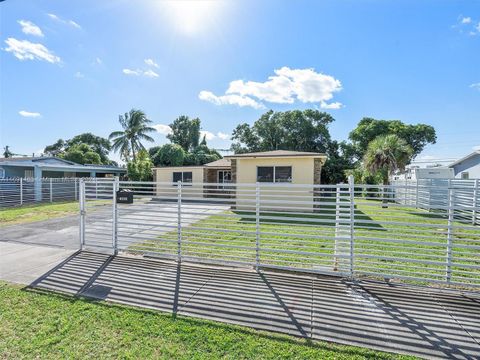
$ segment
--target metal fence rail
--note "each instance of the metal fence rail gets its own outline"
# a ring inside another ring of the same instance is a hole
[[[0,179],[0,208],[20,206],[43,202],[75,201],[79,199],[79,186],[80,178],[43,178],[39,179],[31,178],[9,178],[5,179]],[[113,181],[113,179],[109,180],[104,179],[101,181]],[[91,178],[93,185],[96,180]]]
[[[83,223],[82,246],[106,248],[110,250],[189,261],[293,270],[360,278],[365,276],[471,286],[480,286],[480,227],[472,223],[472,213],[480,210],[478,202],[466,204],[466,190],[458,184],[435,185],[433,189],[419,188],[418,194],[424,191],[447,193],[444,202],[431,202],[429,210],[418,206],[417,187],[403,193],[397,185],[385,186],[354,184],[352,178],[348,184],[328,185],[301,185],[285,183],[227,184],[160,183],[148,182],[103,182],[100,190],[90,181],[82,182],[83,206]],[[133,203],[119,203],[114,195],[119,190],[133,193]]]

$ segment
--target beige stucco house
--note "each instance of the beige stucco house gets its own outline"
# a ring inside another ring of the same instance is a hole
[[[235,183],[237,191],[230,193],[231,197],[235,197],[238,204],[244,198],[239,190],[242,183],[247,188],[247,184],[264,183],[284,185],[289,184],[299,184],[312,185],[321,183],[321,170],[327,158],[325,154],[320,153],[279,150],[271,151],[240,154],[226,156],[222,159],[200,166],[160,167],[154,168],[154,181],[158,183],[157,190],[157,195],[173,195],[177,189],[171,184],[181,181],[185,186],[183,191],[187,198],[213,197],[221,195],[214,189],[222,189],[222,195],[226,193],[224,184]],[[305,197],[312,199],[312,191],[305,189]],[[281,192],[280,186],[277,191]]]

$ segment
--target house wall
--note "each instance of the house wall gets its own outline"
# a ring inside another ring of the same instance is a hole
[[[164,167],[162,168],[154,168],[154,181],[157,183],[156,188],[156,195],[160,197],[171,198],[177,196],[177,189],[173,182],[173,172],[180,172],[192,171],[192,180],[193,186],[185,186],[182,192],[186,198],[201,198],[203,193],[204,167]]]
[[[5,178],[18,178],[22,177],[22,179],[25,175],[25,170],[32,170],[33,172],[33,167],[27,167],[29,166],[24,167],[8,166],[1,166],[5,171]]]
[[[476,154],[478,155],[473,156],[458,164],[453,167],[455,174],[455,178],[460,179],[461,179],[461,173],[464,172],[468,172],[469,174],[469,179],[480,179],[480,154]]]
[[[254,205],[255,196],[254,193],[254,187],[246,187],[242,188],[241,184],[255,184],[257,180],[257,166],[292,166],[292,184],[302,184],[307,186],[298,188],[293,195],[289,195],[287,200],[284,189],[289,184],[282,183],[272,184],[260,183],[260,200],[262,204],[261,209],[277,209],[282,208],[286,210],[293,207],[301,207],[304,212],[313,209],[313,204],[300,204],[300,202],[313,202],[313,188],[308,185],[320,184],[321,163],[321,159],[315,159],[311,157],[300,158],[288,157],[283,158],[268,158],[236,159],[236,183],[238,184],[236,197],[238,210],[250,210]],[[294,204],[290,204],[285,200],[299,203]],[[246,195],[247,189],[252,189]]]
[[[292,166],[292,184],[314,184],[314,159],[310,157],[308,158],[292,158],[269,158],[237,159],[236,166],[236,183],[256,183],[257,179],[257,166]]]

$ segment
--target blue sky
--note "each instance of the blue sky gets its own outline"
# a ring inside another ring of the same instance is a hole
[[[214,148],[229,148],[227,136],[239,122],[253,123],[267,109],[282,110],[312,108],[328,111],[336,120],[331,127],[332,137],[343,140],[363,116],[431,124],[437,129],[438,143],[427,148],[419,160],[459,158],[480,144],[480,1],[292,1],[101,1],[7,1],[1,2],[0,53],[0,146],[8,145],[15,153],[31,155],[60,138],[67,139],[84,131],[103,136],[118,128],[118,115],[134,107],[144,110],[160,131],[154,136],[157,144],[165,143],[166,125],[182,114],[200,118]]]

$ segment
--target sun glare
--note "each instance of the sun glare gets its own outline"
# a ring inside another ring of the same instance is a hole
[[[189,35],[193,35],[208,28],[216,17],[217,17],[223,5],[223,1],[219,0],[168,0],[166,1],[162,1],[163,9],[168,20],[173,22],[173,25],[181,32]]]

